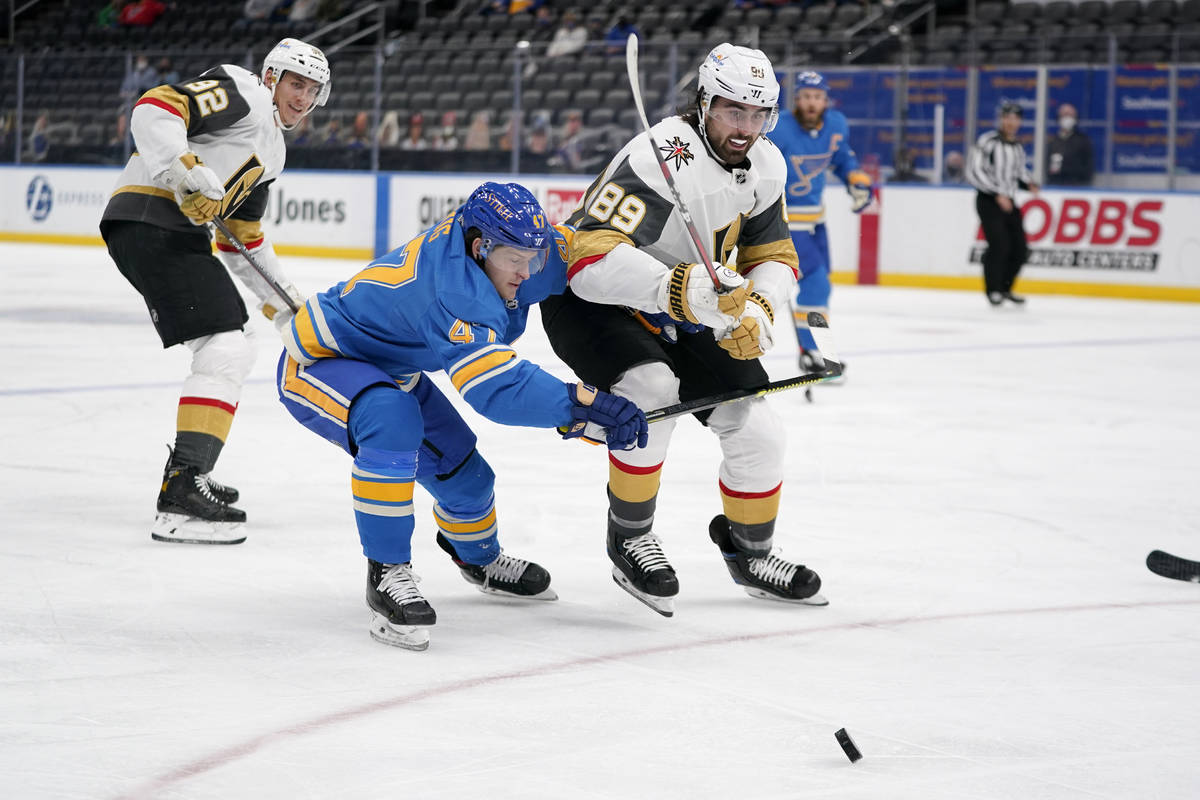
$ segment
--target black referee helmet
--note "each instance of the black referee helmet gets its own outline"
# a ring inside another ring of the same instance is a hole
[[[1019,117],[1023,117],[1023,108],[1017,103],[1009,101],[1005,101],[999,107],[997,116],[1002,117],[1009,114],[1014,114]]]

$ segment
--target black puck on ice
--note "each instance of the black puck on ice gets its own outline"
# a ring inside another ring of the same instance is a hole
[[[862,754],[848,733],[845,728],[838,730],[835,734],[836,739],[849,759],[853,763],[863,758]]]

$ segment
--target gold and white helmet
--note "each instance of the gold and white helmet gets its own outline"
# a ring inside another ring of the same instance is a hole
[[[324,106],[329,96],[331,88],[331,71],[327,58],[319,48],[297,39],[284,38],[264,58],[261,76],[265,85],[269,74],[274,77],[277,82],[284,72],[290,71],[321,84],[314,106]],[[286,129],[280,120],[276,109],[276,122]]]
[[[698,85],[701,92],[698,111],[702,124],[705,119],[713,98],[719,96],[743,104],[771,108],[772,112],[761,132],[766,133],[774,129],[778,116],[778,103],[780,87],[770,60],[761,50],[723,43],[713,48],[701,64],[698,71]]]

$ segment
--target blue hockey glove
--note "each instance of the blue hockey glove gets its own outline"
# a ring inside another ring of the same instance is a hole
[[[874,191],[870,177],[867,173],[858,170],[854,170],[848,174],[846,183],[848,191],[852,199],[852,211],[859,214],[868,207],[873,199]]]
[[[648,425],[644,414],[635,404],[624,398],[600,391],[585,383],[568,386],[569,398],[573,404],[571,424],[558,428],[564,439],[581,438],[597,445],[604,441],[610,450],[624,450],[646,446],[648,439]]]

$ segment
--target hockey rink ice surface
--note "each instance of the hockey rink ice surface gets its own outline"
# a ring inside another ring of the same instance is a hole
[[[466,411],[495,470],[502,544],[550,569],[558,602],[519,602],[480,595],[435,545],[429,498],[418,489],[414,566],[439,619],[425,653],[376,644],[366,633],[365,570],[349,500],[349,457],[295,424],[277,402],[271,378],[279,346],[268,321],[251,321],[261,351],[215,477],[239,488],[250,520],[244,545],[212,547],[154,543],[148,534],[188,352],[161,350],[140,300],[99,248],[5,244],[0,249],[6,288],[0,296],[2,451],[0,470],[0,797],[27,798],[807,798],[959,800],[966,798],[1200,798],[1200,585],[1158,578],[1143,563],[1152,548],[1200,559],[1200,306],[1033,295],[1025,309],[990,309],[980,293],[836,286],[831,326],[848,366],[846,384],[778,394],[769,401],[786,420],[789,446],[777,546],[821,573],[830,606],[810,609],[748,598],[730,579],[706,528],[718,508],[716,440],[689,417],[679,423],[664,474],[657,528],[682,583],[673,619],[659,617],[615,586],[604,550],[606,453],[543,430],[504,428]],[[357,271],[360,262],[283,258],[302,291],[317,291]],[[566,379],[535,318],[517,351]],[[783,322],[766,364],[774,379],[794,374],[793,334]],[[866,757],[851,765],[833,736],[845,726]]]

